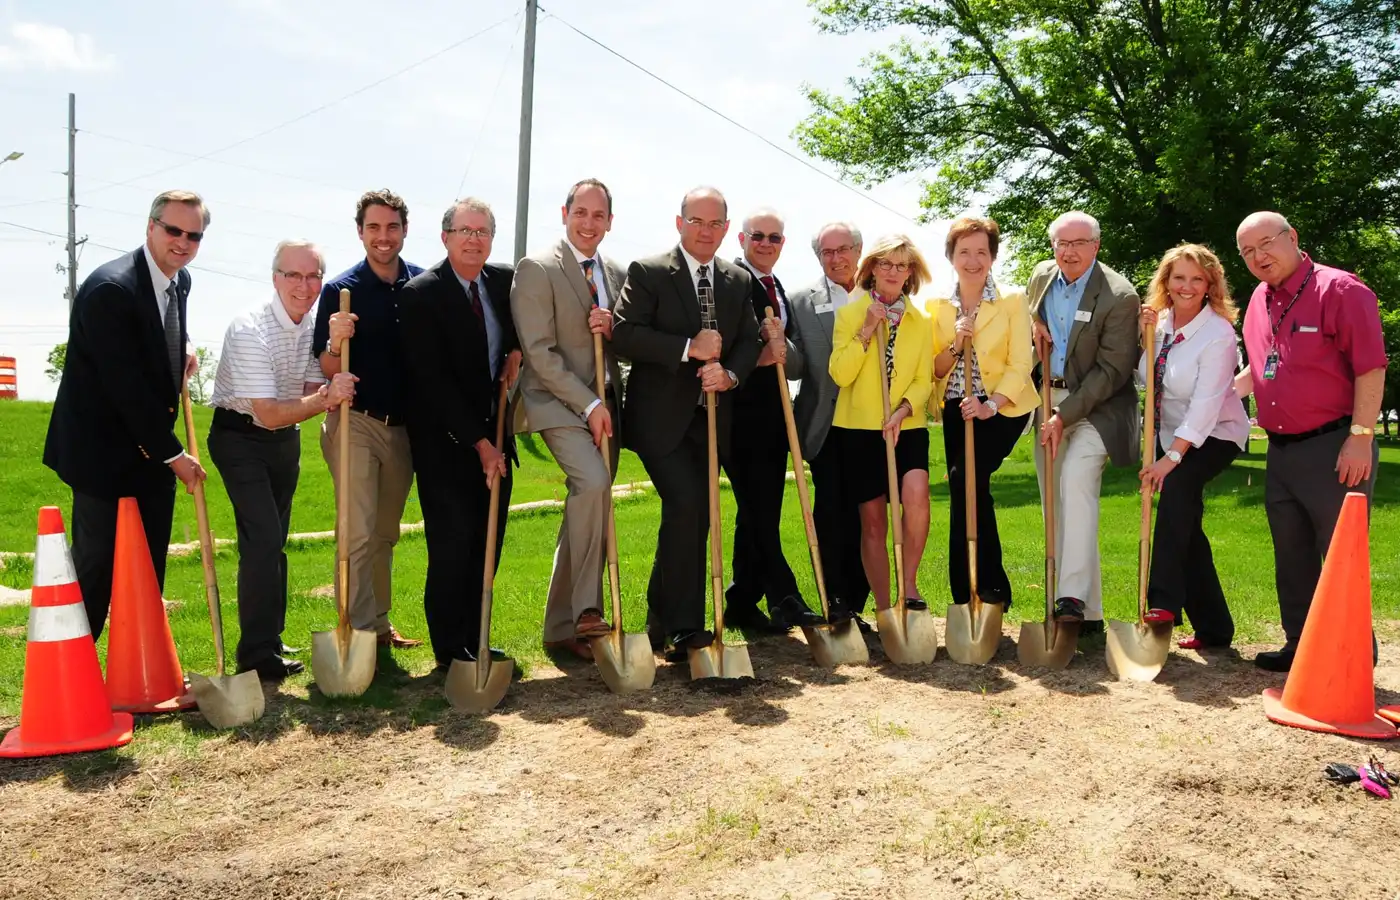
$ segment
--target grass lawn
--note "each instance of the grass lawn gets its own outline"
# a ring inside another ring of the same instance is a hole
[[[1263,505],[1263,442],[1259,441],[1211,486],[1206,515],[1217,563],[1236,620],[1238,643],[1278,638],[1271,546]],[[539,645],[541,618],[559,520],[557,510],[513,515],[495,591],[496,614],[492,638],[528,670],[544,661]],[[47,406],[19,403],[0,411],[0,507],[4,549],[32,550],[36,508],[47,502],[67,506],[66,490],[39,464]],[[1030,442],[1024,438],[993,480],[1001,535],[1016,600],[1008,619],[1039,618],[1043,602],[1043,533]],[[1113,619],[1135,616],[1139,506],[1135,473],[1110,469],[1104,478],[1100,536],[1106,613]],[[1400,531],[1400,444],[1384,443],[1372,525],[1373,600],[1376,619],[1400,619],[1400,563],[1388,539]],[[627,630],[644,630],[644,596],[654,552],[659,507],[654,495],[622,501],[616,511]],[[309,592],[332,581],[334,548],[328,540],[294,545],[289,553],[291,591],[285,639],[294,646],[309,646],[309,633],[333,625],[334,603]],[[166,595],[181,604],[171,612],[172,629],[186,670],[210,672],[213,664],[198,554],[170,559]],[[918,582],[938,616],[947,602],[946,571],[948,522],[941,433],[933,429],[931,537]],[[421,600],[426,566],[425,546],[419,533],[402,539],[396,556],[393,621],[405,634],[427,638]],[[304,435],[304,474],[294,513],[294,530],[328,529],[333,525],[330,480],[320,459],[312,427]],[[0,608],[0,716],[18,714],[25,646],[25,607]],[[426,648],[384,655],[375,685],[359,703],[393,706],[398,685],[433,668],[432,655]],[[783,526],[784,549],[811,604],[817,603],[794,491],[789,491]],[[515,495],[521,501],[553,496],[562,489],[562,477],[553,464],[527,457]],[[217,557],[230,653],[236,638],[235,551],[224,548]],[[28,588],[30,574],[25,561],[11,561],[0,574],[0,584]],[[213,489],[215,528],[232,535],[227,497]],[[640,464],[628,454],[621,479],[644,479]],[[733,502],[726,489],[723,498],[727,542],[732,539]],[[285,689],[305,697],[310,672],[289,681]],[[191,502],[181,499],[176,522],[193,521]],[[418,519],[415,502],[405,519]]]

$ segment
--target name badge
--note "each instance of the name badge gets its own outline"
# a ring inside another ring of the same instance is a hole
[[[1318,327],[1312,326],[1300,325],[1298,329],[1299,333],[1318,333]]]
[[[820,304],[815,307],[815,312],[818,314],[833,312],[834,308],[834,303],[826,303],[824,304]]]
[[[1076,322],[1080,322],[1087,323],[1091,321],[1091,312],[1088,310],[1077,310],[1074,317]]]

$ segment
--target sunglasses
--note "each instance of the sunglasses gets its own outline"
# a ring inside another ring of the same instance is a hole
[[[177,227],[164,222],[159,219],[150,219],[153,223],[158,225],[164,230],[166,234],[173,238],[187,237],[191,241],[198,244],[206,233],[202,231],[186,231]]]
[[[782,244],[784,240],[784,235],[780,233],[773,233],[765,234],[761,232],[754,232],[747,235],[750,240],[756,243],[762,243],[765,239],[770,243],[776,245]]]

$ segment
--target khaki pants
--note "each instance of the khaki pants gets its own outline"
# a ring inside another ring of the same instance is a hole
[[[1073,597],[1085,603],[1085,619],[1089,621],[1103,620],[1102,588],[1099,549],[1099,522],[1101,478],[1109,456],[1097,429],[1085,418],[1065,429],[1056,460],[1056,541],[1057,585],[1056,598]],[[1041,493],[1044,498],[1044,449],[1039,442],[1039,414],[1037,410],[1035,434],[1035,460]],[[1052,389],[1052,404],[1059,404],[1069,392],[1059,389]]]
[[[349,614],[353,628],[387,634],[390,628],[388,615],[392,602],[392,572],[393,550],[399,538],[401,519],[413,478],[412,460],[405,426],[391,426],[356,412],[349,413],[350,439],[349,533],[347,537],[349,561]],[[321,449],[338,490],[340,477],[337,435],[340,417],[339,411],[326,414],[321,433]]]

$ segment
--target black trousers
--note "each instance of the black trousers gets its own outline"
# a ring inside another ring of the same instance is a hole
[[[290,530],[292,502],[299,478],[300,458],[300,437],[297,428],[269,431],[251,426],[244,428],[223,427],[215,421],[206,440],[211,461],[218,467],[234,511],[238,544],[237,598],[240,634],[235,657],[239,668],[250,668],[280,653],[287,603],[288,562],[284,547]]]
[[[1276,587],[1279,599],[1282,626],[1288,643],[1295,646],[1300,638],[1340,511],[1347,492],[1363,492],[1371,503],[1378,464],[1378,445],[1372,440],[1372,476],[1352,489],[1338,482],[1335,465],[1342,446],[1349,434],[1345,428],[1290,444],[1270,440],[1266,465],[1265,505],[1274,547]]]
[[[852,611],[860,613],[865,607],[870,591],[861,556],[861,530],[859,505],[845,489],[843,470],[847,464],[842,458],[842,441],[829,434],[818,453],[809,461],[814,485],[813,518],[822,560],[823,573],[829,600],[842,600]]]
[[[73,494],[72,539],[72,557],[94,641],[99,637],[105,625],[111,600],[118,507],[118,499],[92,496],[75,490]],[[163,589],[175,498],[173,471],[166,484],[143,489],[135,494],[158,585]]]
[[[782,599],[799,594],[796,578],[784,555],[780,530],[789,453],[785,423],[780,408],[748,411],[736,408],[733,435],[734,445],[725,465],[737,507],[732,559],[732,583],[727,592],[727,605],[733,608],[753,608],[765,596],[771,611]]]
[[[647,591],[649,627],[667,633],[705,629],[706,554],[709,525],[709,505],[707,421],[704,407],[697,407],[681,441],[673,451],[664,455],[641,455],[640,459],[661,500],[661,521],[654,560]]]
[[[1011,418],[999,414],[973,423],[977,535],[977,576],[979,597],[984,601],[1011,604],[1012,590],[1004,565],[990,482],[991,477],[1013,450],[1029,418],[1029,413]],[[943,433],[950,498],[949,581],[953,603],[968,603],[971,596],[966,530],[967,513],[965,491],[965,427],[958,400],[947,400],[943,412]]]
[[[1201,447],[1188,450],[1180,463],[1165,479],[1158,499],[1148,586],[1149,606],[1174,612],[1180,625],[1183,612],[1189,618],[1198,638],[1208,646],[1228,646],[1233,639],[1234,625],[1213,560],[1211,545],[1203,529],[1203,496],[1206,485],[1228,467],[1242,450],[1234,442],[1208,437]]]
[[[445,441],[429,446],[415,440],[412,449],[428,554],[424,604],[431,645],[438,663],[447,663],[464,649],[475,655],[479,650],[481,609],[490,495],[477,453],[472,447],[460,448]],[[508,476],[499,483],[495,565],[499,567],[504,545],[514,470],[507,464]]]

